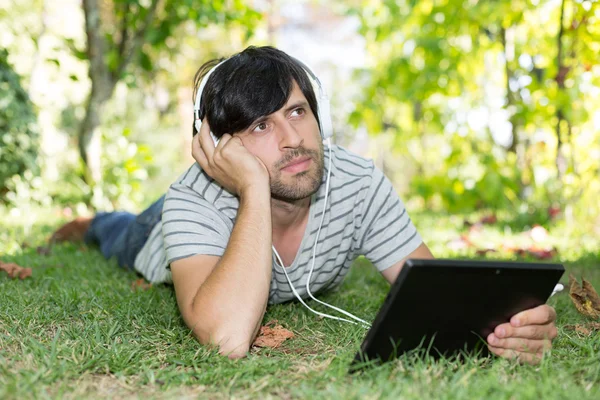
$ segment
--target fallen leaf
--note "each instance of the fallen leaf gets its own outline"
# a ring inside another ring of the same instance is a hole
[[[480,249],[476,251],[476,255],[480,256],[484,256],[488,253],[493,252],[491,253],[497,252],[497,250],[490,248],[486,248],[488,249]]]
[[[151,288],[153,284],[146,282],[144,278],[140,278],[132,282],[131,286],[132,290],[136,290],[138,289],[143,290],[147,290]]]
[[[490,214],[485,216],[484,216],[474,223],[465,218],[463,221],[463,225],[465,228],[469,228],[470,231],[478,231],[482,229],[483,225],[487,225],[494,224],[497,222],[497,218],[495,214]]]
[[[45,256],[49,256],[51,253],[51,246],[38,246],[36,249],[37,254]]]
[[[575,328],[576,332],[581,333],[587,336],[588,336],[591,334],[591,330],[584,326],[580,326],[582,325],[578,326],[577,325],[576,330]]]
[[[473,247],[473,244],[469,238],[469,236],[465,234],[463,234],[458,238],[454,239],[447,243],[448,248],[455,251],[465,249],[469,247]]]
[[[265,347],[276,348],[280,346],[284,341],[295,336],[294,333],[286,329],[279,325],[277,320],[271,320],[265,325],[261,327],[258,335],[253,344],[253,346],[260,347]]]
[[[548,214],[551,220],[555,219],[561,214],[561,210],[560,207],[556,206],[552,206],[548,208]]]
[[[508,252],[511,252],[520,257],[530,256],[539,260],[548,260],[553,258],[557,255],[557,251],[555,247],[547,248],[543,248],[535,246],[532,246],[528,248],[517,248],[504,245],[503,249]]]
[[[590,336],[594,331],[600,331],[600,323],[596,322],[590,322],[592,323],[585,324],[565,325],[564,328],[568,330],[573,330],[577,332],[586,336]]]
[[[582,314],[592,318],[600,318],[600,298],[591,284],[586,280],[582,278],[582,286],[572,274],[569,277],[569,285],[570,287],[569,294],[573,303],[578,311]]]
[[[497,222],[497,218],[495,214],[491,214],[481,218],[479,222],[482,224],[494,224]]]
[[[557,250],[554,248],[538,248],[534,246],[532,246],[526,250],[527,254],[539,260],[548,260],[554,258],[557,254]]]
[[[0,271],[4,271],[13,279],[17,277],[22,280],[32,275],[32,268],[25,268],[18,265],[14,263],[4,263],[0,262]]]

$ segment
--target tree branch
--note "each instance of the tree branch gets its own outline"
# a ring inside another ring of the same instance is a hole
[[[563,45],[562,40],[564,33],[564,18],[565,0],[561,0],[560,24],[559,31],[557,37],[557,59],[556,57],[557,65],[557,74],[555,79],[560,89],[564,89],[564,83],[566,75],[568,71],[567,67],[563,63]]]
[[[102,27],[98,5],[96,0],[83,0],[83,6],[85,17],[85,25],[87,40],[87,45],[86,50],[90,63],[89,76],[93,82],[114,82],[111,78],[110,73],[104,59],[106,48],[105,40],[102,34]],[[112,92],[112,88],[101,86],[93,86],[91,91],[100,90],[109,94]]]
[[[509,60],[509,52],[507,38],[508,33],[506,28],[501,27],[500,38],[504,54],[505,60],[506,91],[506,102],[507,100],[506,108],[510,113],[510,108],[515,105],[516,99],[516,95],[511,91],[510,82],[513,77],[513,73],[510,67]],[[511,152],[516,153],[518,141],[518,136],[517,121],[513,112],[509,118],[511,125],[512,142],[508,149]]]
[[[568,74],[569,68],[563,64],[563,46],[562,41],[564,33],[564,12],[566,0],[561,0],[560,25],[557,37],[557,72],[554,80],[557,82],[559,93],[564,91],[566,75]],[[564,173],[565,168],[564,161],[561,151],[562,147],[561,126],[562,121],[566,119],[563,110],[562,105],[558,105],[556,112],[557,121],[555,129],[557,139],[556,158],[555,162],[558,176],[561,177]]]
[[[127,16],[129,12],[129,3],[125,4],[122,4],[123,9],[122,11],[123,13],[121,23],[121,30],[120,41],[118,51],[119,59],[122,59],[125,50],[125,46],[127,42],[128,38],[128,29],[127,31],[128,20]]]
[[[160,0],[152,0],[152,2],[145,17],[144,22],[140,28],[131,36],[124,51],[123,57],[121,57],[119,65],[113,76],[117,78],[121,75],[137,51],[141,47],[143,38],[146,31],[152,22],[157,10]]]

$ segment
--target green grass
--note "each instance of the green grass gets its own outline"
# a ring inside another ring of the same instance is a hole
[[[568,324],[585,323],[586,319],[578,314],[565,293],[550,299],[558,313],[559,336],[550,355],[538,366],[521,365],[502,359],[468,359],[463,362],[407,358],[352,375],[347,375],[347,368],[360,344],[365,332],[363,328],[317,318],[295,302],[268,308],[265,321],[276,319],[297,335],[279,348],[254,350],[246,360],[229,360],[198,344],[180,319],[172,287],[160,286],[144,291],[130,288],[137,275],[118,268],[114,261],[105,261],[97,250],[71,244],[56,247],[50,256],[38,255],[35,249],[59,222],[59,217],[50,215],[28,216],[28,221],[45,221],[23,225],[23,219],[0,213],[0,255],[2,259],[33,268],[33,277],[24,281],[10,280],[4,273],[0,274],[0,399],[45,398],[352,398],[360,399],[399,398],[415,399],[440,398],[544,398],[600,399],[600,333],[587,337],[563,327]],[[323,300],[368,319],[373,319],[389,287],[368,262],[358,259],[340,290],[320,296]],[[587,240],[559,228],[547,239],[559,248],[558,261],[564,262],[569,272],[585,276],[600,289],[600,262],[598,241]],[[412,217],[437,256],[470,257],[473,251],[453,253],[446,250],[445,244],[462,227],[462,217],[416,214]],[[522,236],[505,232],[502,227],[486,227],[479,239],[496,243],[512,238],[518,242],[524,240]],[[22,241],[27,241],[31,247],[22,247]],[[494,258],[507,257],[502,252]]]

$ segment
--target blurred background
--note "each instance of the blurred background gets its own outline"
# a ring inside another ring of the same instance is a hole
[[[599,0],[411,0],[381,1],[217,0],[0,0],[0,214],[26,222],[34,210],[57,210],[65,217],[101,210],[122,209],[138,211],[155,200],[191,164],[192,80],[197,68],[208,59],[228,56],[250,45],[273,45],[306,62],[317,72],[331,97],[335,142],[372,159],[391,178],[410,211],[457,217],[456,227],[502,222],[504,231],[559,226],[562,234],[596,243],[600,235],[600,4]],[[464,236],[454,246],[471,246]]]

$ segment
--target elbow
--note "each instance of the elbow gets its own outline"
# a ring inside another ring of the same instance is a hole
[[[220,354],[231,359],[237,359],[246,357],[250,349],[251,343],[250,338],[228,330],[221,329],[196,335],[199,342],[203,345],[214,346],[218,346]]]
[[[225,344],[219,346],[219,354],[227,357],[230,359],[238,359],[247,357],[251,346],[247,343],[241,343],[231,346]]]
[[[212,343],[218,345],[219,349],[219,354],[226,356],[231,359],[237,359],[246,357],[250,349],[250,341],[248,337],[241,336],[228,331],[222,332],[217,331],[213,337]]]

